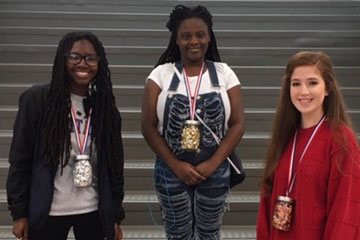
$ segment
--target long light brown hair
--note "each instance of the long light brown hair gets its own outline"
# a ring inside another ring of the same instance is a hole
[[[339,130],[339,126],[345,124],[352,130],[352,123],[346,111],[345,103],[336,78],[331,61],[328,55],[323,52],[316,52],[302,51],[292,56],[287,65],[282,81],[282,86],[276,112],[273,123],[271,139],[268,146],[265,158],[266,162],[262,183],[265,194],[269,194],[272,192],[273,184],[273,174],[284,151],[294,135],[296,130],[299,126],[301,121],[301,114],[292,103],[290,97],[290,83],[291,77],[295,68],[301,66],[316,66],[325,82],[326,89],[328,93],[324,100],[323,105],[324,114],[326,115],[328,125],[333,132],[341,135],[336,138],[341,145],[345,144],[343,136]]]

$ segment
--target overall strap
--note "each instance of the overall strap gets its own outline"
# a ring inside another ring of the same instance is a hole
[[[219,83],[217,74],[214,62],[212,61],[207,60],[206,62],[207,64],[208,69],[211,82],[213,86],[219,87]]]
[[[174,74],[168,90],[172,91],[176,91],[177,88],[180,82],[180,80],[177,75],[175,71]],[[182,65],[180,61],[176,61],[178,62],[175,62],[175,66],[181,75],[183,69]]]
[[[208,69],[211,82],[213,86],[218,87],[219,87],[218,75],[217,74],[215,65],[213,61],[206,60],[208,61],[206,61]],[[177,88],[180,82],[180,79],[179,79],[177,74],[175,72],[173,76],[168,90],[172,91],[176,91]],[[175,66],[181,75],[183,68],[183,67],[180,61],[176,61],[178,62],[175,62]]]

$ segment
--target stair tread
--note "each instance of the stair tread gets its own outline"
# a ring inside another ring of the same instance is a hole
[[[139,226],[129,226],[123,225],[125,226],[121,226],[123,233],[124,240],[129,239],[135,239],[139,240],[144,239],[148,240],[152,239],[156,240],[165,239],[165,234],[161,226],[154,226],[156,225],[150,226],[145,225]],[[256,235],[256,226],[248,225],[237,226],[227,225],[222,227],[222,239],[255,239]],[[12,232],[12,226],[0,226],[0,240],[10,239],[14,239]],[[72,231],[70,231],[68,239],[74,239]]]
[[[269,137],[269,133],[267,132],[248,132],[244,134],[243,139],[248,139],[265,138],[265,139]],[[123,131],[122,134],[123,138],[138,139],[142,139],[143,137],[142,133],[139,131]],[[0,129],[0,137],[12,137],[13,131],[14,130],[6,129]]]
[[[157,202],[156,192],[152,191],[126,191],[123,203],[153,203]],[[260,200],[260,193],[257,191],[232,191],[229,196],[230,202],[235,203],[258,203]],[[6,203],[7,200],[6,195],[6,190],[4,189],[0,189],[0,203]]]
[[[244,110],[245,114],[274,114],[277,110],[273,108],[245,108]],[[141,108],[137,107],[120,107],[119,110],[122,114],[141,114]],[[0,105],[0,112],[4,112],[8,111],[9,112],[15,112],[19,111],[17,106],[5,105]],[[348,113],[354,113],[358,114],[360,113],[360,109],[347,109]],[[354,89],[353,87],[347,87],[350,89]],[[359,89],[360,89],[360,87],[355,87],[355,89]],[[29,84],[32,85],[34,84]]]

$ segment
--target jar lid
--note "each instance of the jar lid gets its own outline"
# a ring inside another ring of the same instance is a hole
[[[200,122],[196,120],[186,120],[185,123],[187,125],[200,125]]]
[[[294,199],[284,196],[278,196],[278,198],[276,198],[280,201],[292,203],[293,201],[294,203]]]
[[[89,160],[90,158],[90,156],[88,155],[76,155],[75,158],[75,160],[79,160],[77,161],[82,160]]]

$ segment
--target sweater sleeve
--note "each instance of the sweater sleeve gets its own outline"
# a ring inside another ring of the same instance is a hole
[[[257,240],[266,240],[270,239],[271,218],[270,213],[271,215],[271,195],[267,196],[265,196],[262,192],[260,199],[260,205],[258,213],[257,224],[256,232]]]
[[[9,160],[10,166],[6,186],[9,209],[14,220],[27,216],[29,199],[31,170],[33,159],[36,136],[36,128],[38,120],[38,111],[36,101],[36,97],[32,89],[29,89],[20,96],[19,103],[19,108],[14,125],[13,136],[10,149]]]
[[[324,235],[324,239],[332,240],[341,239],[353,240],[360,239],[360,154],[356,139],[350,131],[351,130],[345,130],[346,148],[338,150],[331,155],[331,164],[330,175],[328,185],[328,210],[328,218]]]

